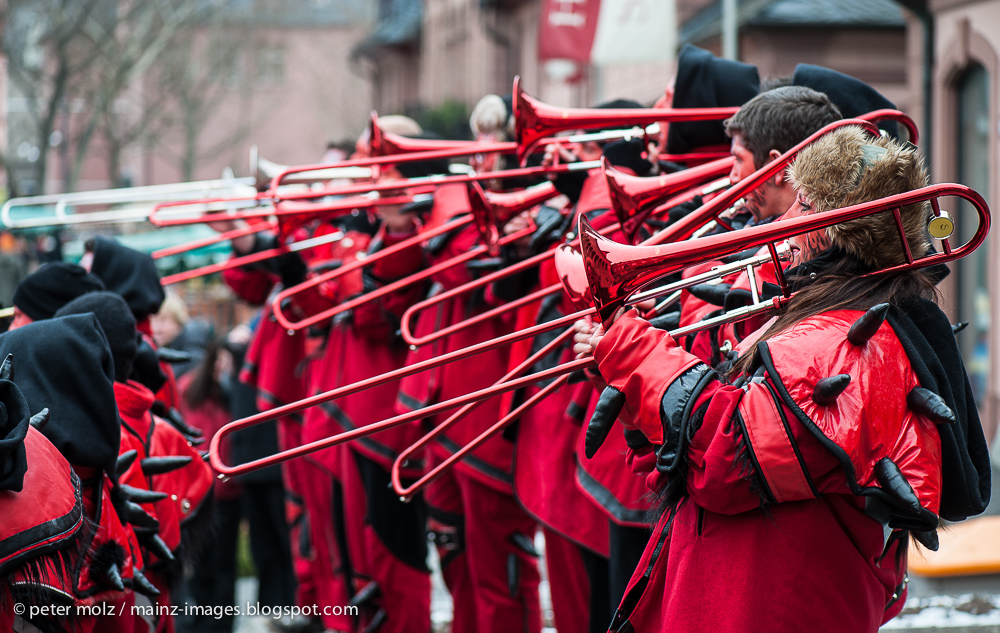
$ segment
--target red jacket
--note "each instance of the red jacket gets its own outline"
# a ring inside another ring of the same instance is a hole
[[[646,526],[649,504],[643,477],[630,472],[624,463],[625,443],[620,433],[612,432],[606,442],[604,448],[591,458],[586,457],[584,442],[586,425],[590,420],[599,397],[599,387],[589,382],[577,384],[573,401],[585,408],[582,425],[576,441],[576,458],[579,466],[576,472],[576,484],[590,500],[600,508],[609,519],[619,525]],[[609,209],[611,204],[606,177],[598,170],[585,181],[577,207],[577,214],[592,214],[597,211]],[[600,230],[618,221],[613,212],[605,211],[592,220],[593,226]],[[611,234],[611,238],[621,242],[625,242],[625,235],[620,230]],[[565,310],[577,309],[566,305]]]
[[[405,378],[401,381],[397,405],[400,412],[410,411],[491,386],[506,373],[510,352],[509,346],[492,350]],[[510,493],[513,479],[512,469],[513,443],[499,434],[489,439],[456,465],[461,471],[498,490]],[[517,316],[509,312],[478,325],[463,330],[410,353],[406,364],[413,364],[482,342],[495,339],[512,331]],[[431,447],[442,458],[452,454],[498,421],[502,415],[499,396],[485,402],[442,434]],[[420,313],[413,333],[419,337],[456,323],[497,305],[481,294],[473,292],[459,296]],[[462,229],[448,241],[447,245],[431,258],[431,264],[439,263],[466,252],[478,244],[479,236],[477,229],[470,225]],[[433,279],[447,290],[471,281],[473,277],[464,265],[450,267]],[[429,426],[440,424],[451,415],[451,411],[425,419]]]
[[[134,481],[152,490],[167,493],[168,498],[153,503],[154,514],[160,522],[160,536],[171,550],[178,549],[181,539],[180,527],[195,517],[211,497],[214,479],[213,473],[198,451],[191,446],[186,437],[169,423],[153,415],[149,410],[155,397],[147,388],[133,381],[128,383],[114,383],[115,394],[124,429],[123,438],[128,437],[128,444],[122,441],[122,452],[133,446],[139,451],[139,457],[185,456],[193,458],[187,466],[164,474],[147,477],[141,473],[140,460],[136,460],[121,479],[127,483]]]
[[[331,328],[321,355],[310,368],[312,394],[328,391],[398,369],[403,366],[408,351],[396,334],[399,320],[406,308],[421,299],[426,287],[418,283],[398,290],[384,297],[358,305],[348,319],[337,319]],[[394,405],[399,386],[398,380],[313,407],[305,412],[303,441],[308,442],[393,417],[396,413]],[[362,438],[352,444],[352,448],[389,470],[397,455],[420,437],[420,430],[413,425],[403,425],[387,431]],[[370,275],[382,283],[392,282],[418,270],[423,261],[422,247],[416,245],[374,263]],[[341,255],[346,264],[355,260],[360,252],[374,253],[404,241],[413,235],[390,235],[381,229],[369,244],[368,240],[356,240],[351,250]],[[340,280],[334,288],[328,288],[329,295],[336,303],[360,294],[364,286],[360,269]],[[335,450],[324,450],[313,456],[323,467],[335,474],[338,468]],[[410,468],[403,471],[406,476],[416,476],[423,465],[415,459]]]
[[[581,466],[575,447],[585,428],[587,401],[594,392],[588,383],[566,384],[526,411],[519,419],[515,451],[514,492],[525,509],[539,522],[568,539],[605,557],[609,554],[609,526],[604,512],[577,485],[577,476]],[[560,283],[553,258],[539,266],[540,287],[546,287]],[[520,325],[518,329],[532,325],[540,319],[554,318],[577,310],[562,292],[559,309],[548,314],[535,314],[531,323]],[[555,361],[565,362],[573,358],[571,339],[553,354]],[[511,358],[511,369],[530,355],[531,349],[525,349],[518,358]],[[525,400],[538,391],[539,387],[530,387],[523,396]],[[529,340],[528,347],[540,348],[540,342]],[[544,358],[531,372],[549,364]],[[618,459],[617,464],[620,471],[622,462]]]
[[[668,484],[663,454],[680,449],[687,463],[681,502],[661,517],[613,623],[612,630],[622,630],[627,621],[637,631],[677,630],[746,631],[750,623],[758,631],[874,631],[901,609],[905,592],[905,551],[897,566],[899,542],[866,512],[866,505],[882,493],[876,473],[883,459],[893,459],[913,488],[924,510],[937,513],[941,486],[940,440],[933,422],[907,409],[907,395],[917,380],[896,335],[886,323],[867,344],[856,346],[846,341],[846,332],[862,312],[836,311],[809,318],[761,344],[764,372],[743,388],[722,384],[697,358],[679,348],[668,335],[629,313],[616,322],[594,352],[603,376],[626,396],[625,422],[642,432],[648,442],[634,440],[629,458],[632,469],[650,473],[647,481],[656,492]],[[848,372],[853,380],[834,403],[821,407],[812,400],[812,391],[819,379]]]

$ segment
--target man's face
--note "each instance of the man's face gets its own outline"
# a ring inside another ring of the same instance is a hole
[[[8,329],[9,332],[17,329],[33,322],[34,321],[16,306],[14,306],[14,318]]]
[[[785,192],[779,192],[775,182],[780,181],[783,187],[784,170],[770,178],[752,191],[748,192],[744,199],[744,208],[759,222],[768,218],[780,215],[788,209],[788,201]],[[730,179],[734,184],[747,178],[757,170],[752,154],[741,134],[735,134],[732,139],[731,152],[735,161],[730,173]],[[768,162],[779,155],[776,151],[772,149]]]
[[[739,134],[735,134],[732,138],[731,147],[731,153],[734,158],[734,163],[729,176],[731,183],[734,184],[746,178],[756,170],[752,153],[745,145],[743,137]]]

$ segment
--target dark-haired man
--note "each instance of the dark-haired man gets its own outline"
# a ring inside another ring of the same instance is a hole
[[[761,93],[743,105],[737,113],[725,122],[726,132],[732,138],[731,151],[735,161],[729,177],[733,183],[742,180],[796,145],[821,128],[842,118],[839,110],[825,94],[800,86],[785,86]],[[795,192],[785,178],[785,171],[781,170],[748,195],[745,200],[745,210],[753,216],[750,224],[758,224],[769,221],[784,213],[795,200]]]

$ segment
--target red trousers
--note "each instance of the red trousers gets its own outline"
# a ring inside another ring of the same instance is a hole
[[[427,487],[426,498],[430,519],[428,525],[434,534],[444,578],[454,601],[453,633],[541,633],[541,618],[538,589],[540,579],[536,554],[530,550],[537,524],[520,506],[511,494],[501,492],[454,468]]]
[[[301,528],[306,524],[304,503],[305,491],[309,484],[311,466],[304,460],[297,459],[288,461],[282,464],[282,475],[286,490],[291,493],[286,499],[286,514],[289,530],[293,567],[297,582],[296,600],[299,606],[306,607],[317,603],[315,571],[316,565],[316,558],[311,546],[305,552],[301,546],[305,542],[301,537]],[[286,417],[278,421],[278,438],[280,450],[285,450],[301,444],[302,423]]]
[[[408,504],[403,504],[389,487],[390,477],[381,465],[368,459],[346,444],[340,448],[344,508],[343,521],[355,594],[376,585],[378,590],[359,606],[359,632],[377,618],[383,622],[377,629],[378,633],[426,633],[431,627],[430,615],[431,579],[427,564],[426,512],[420,495]]]
[[[335,472],[339,477],[339,463],[337,449],[329,449],[303,459],[289,461],[285,465],[300,464],[296,472],[303,476],[299,480],[309,528],[310,539],[314,553],[310,568],[316,602],[320,607],[346,605],[351,593],[344,574],[346,565],[338,545],[335,516],[334,499],[334,487],[340,485],[335,479]],[[324,437],[330,430],[320,411],[316,409],[307,412],[301,440],[305,443]],[[330,613],[320,614],[325,629],[350,631],[354,628],[353,618],[345,613],[334,615],[332,609]]]

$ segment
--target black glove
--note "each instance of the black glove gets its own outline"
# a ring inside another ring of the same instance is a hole
[[[569,199],[571,204],[575,205],[580,197],[584,183],[589,175],[586,171],[573,171],[559,174],[553,181],[555,188]]]
[[[638,176],[644,177],[649,175],[653,165],[642,155],[646,153],[645,139],[639,138],[615,141],[605,146],[603,156],[613,165],[630,169]]]
[[[286,289],[299,284],[305,281],[309,269],[301,257],[297,252],[289,252],[281,255],[277,258],[276,267],[279,275],[281,279],[282,285]]]

